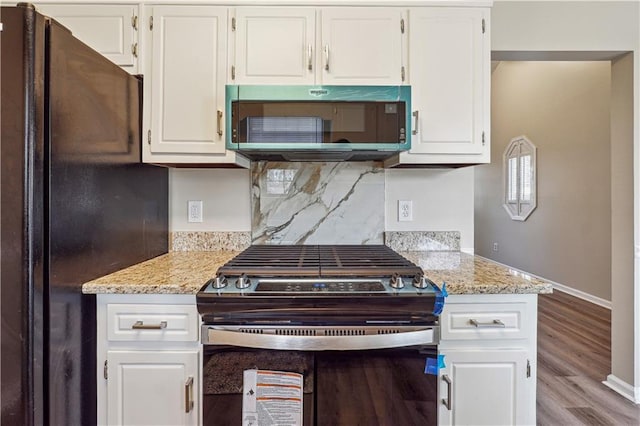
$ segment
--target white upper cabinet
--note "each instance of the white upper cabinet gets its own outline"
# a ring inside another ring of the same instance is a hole
[[[490,162],[490,7],[372,7],[362,6],[340,7],[286,6],[246,6],[236,7],[178,4],[174,5],[94,4],[41,4],[37,9],[57,19],[83,41],[130,72],[144,73],[143,162],[164,164],[232,164],[248,167],[250,162],[241,155],[225,149],[225,84],[344,85],[412,85],[412,149],[385,160],[385,166],[458,166]],[[138,20],[138,8],[145,12]]]
[[[400,163],[418,164],[485,163],[490,161],[490,54],[489,9],[483,8],[426,7],[411,9],[409,13],[409,77],[412,90],[413,127],[411,152],[400,154]]]
[[[75,5],[71,4],[47,4],[37,4],[37,10],[42,13],[55,19],[70,30],[79,39],[118,65],[132,73],[136,73],[138,65],[138,5],[132,5],[110,4],[106,5],[94,4]]]
[[[235,68],[232,74],[235,84],[315,84],[314,60],[315,34],[315,8],[236,8],[235,21]]]
[[[390,8],[321,8],[321,59],[322,84],[335,85],[361,84],[382,85],[400,85],[404,82],[403,60],[404,18],[402,9]]]
[[[231,22],[235,23],[231,78],[233,84],[318,84],[355,85],[378,84],[382,85],[403,84],[403,10],[395,8],[286,8],[272,7],[258,8],[235,8],[235,16]]]
[[[225,150],[224,127],[227,35],[227,8],[214,6],[154,6],[147,9],[148,32],[145,81],[146,123],[147,134],[143,136],[143,161],[157,163],[236,163],[236,154]]]

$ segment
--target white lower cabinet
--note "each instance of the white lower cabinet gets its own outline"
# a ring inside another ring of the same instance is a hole
[[[201,423],[201,369],[202,357],[199,336],[199,318],[194,295],[172,295],[117,294],[117,295],[97,295],[97,369],[98,425],[197,425]]]
[[[445,367],[440,370],[438,384],[438,424],[443,425],[534,425],[536,421],[536,385],[537,295],[452,295],[447,300],[441,318],[441,340],[438,353],[444,356]]]
[[[439,407],[439,424],[444,425],[516,425],[527,424],[526,407],[527,401],[526,382],[526,374],[528,351],[524,350],[446,350],[446,367],[441,372],[439,383],[439,392],[448,404],[441,403]]]
[[[108,373],[107,386],[108,409],[107,414],[107,423],[114,425],[196,425],[198,421],[198,396],[195,392],[199,368],[199,350],[173,351],[114,350],[107,352]]]

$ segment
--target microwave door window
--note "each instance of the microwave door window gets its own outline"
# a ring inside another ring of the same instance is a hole
[[[322,143],[324,131],[324,123],[322,117],[293,117],[265,116],[263,117],[246,117],[242,125],[246,130],[246,142],[251,143],[304,143],[317,144]]]
[[[234,129],[237,129],[239,143],[281,145],[285,146],[302,145],[311,146],[316,145],[390,143],[405,143],[405,102],[346,101],[237,101],[237,114],[234,118]]]

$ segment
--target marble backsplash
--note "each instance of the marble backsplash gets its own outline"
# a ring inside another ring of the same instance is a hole
[[[253,244],[383,244],[385,183],[384,169],[374,162],[342,162],[338,163],[322,162],[253,162],[251,170],[252,192],[252,231],[251,240]]]

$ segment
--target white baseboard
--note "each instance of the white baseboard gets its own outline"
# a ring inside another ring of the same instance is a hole
[[[573,296],[587,301],[608,309],[611,310],[612,306],[611,301],[606,300],[582,291],[557,283],[550,281],[555,289]]]
[[[612,374],[608,375],[606,380],[602,382],[606,386],[631,401],[637,404],[640,404],[640,387],[634,387],[618,378]]]

